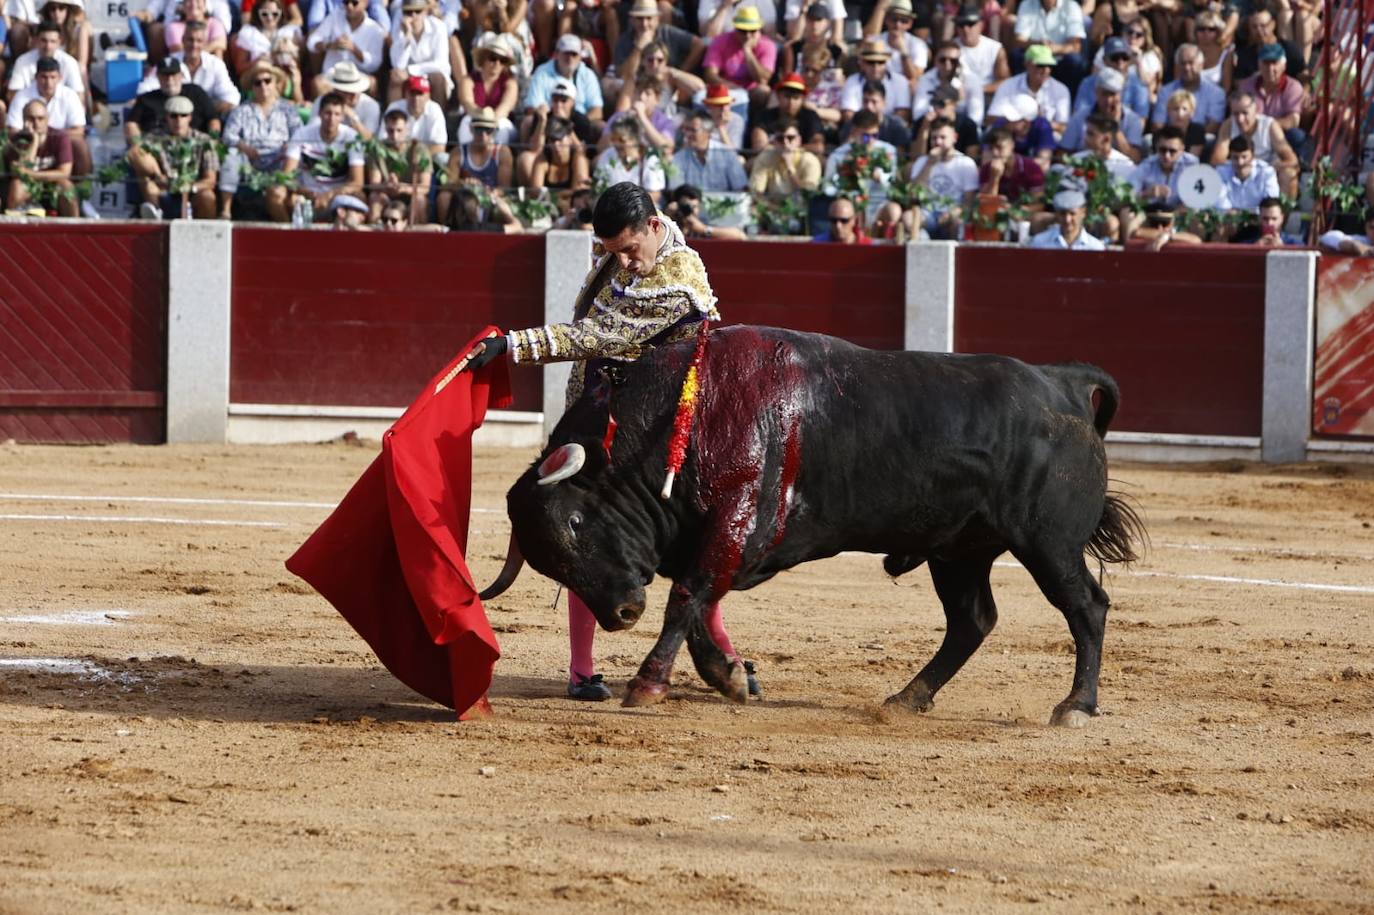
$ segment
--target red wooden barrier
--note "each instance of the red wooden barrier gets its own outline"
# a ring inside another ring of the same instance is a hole
[[[537,236],[307,232],[241,227],[234,232],[230,396],[233,403],[365,406],[405,406],[462,343],[488,324],[519,328],[543,323],[544,238]],[[540,374],[536,369],[513,372],[514,410],[541,410]]]
[[[167,270],[167,227],[156,225],[86,223],[0,226],[0,437],[26,442],[77,443],[159,443],[165,440]]]
[[[768,325],[834,335],[874,349],[900,349],[903,345],[905,250],[895,246],[855,246],[817,243],[710,241],[694,240],[708,271],[724,322]]]
[[[1185,249],[1161,252],[1075,252],[962,246],[957,250],[955,348],[961,352],[999,352],[1034,362],[1074,360],[1095,363],[1115,376],[1122,391],[1122,407],[1112,428],[1123,431],[1217,435],[1258,436],[1261,431],[1263,369],[1265,250]]]

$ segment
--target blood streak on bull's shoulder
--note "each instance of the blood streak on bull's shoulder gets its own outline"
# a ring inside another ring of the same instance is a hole
[[[693,433],[700,508],[714,507],[715,515],[703,566],[712,572],[720,594],[729,589],[745,558],[747,540],[758,529],[760,509],[771,495],[775,502],[766,550],[781,543],[801,461],[801,420],[806,388],[791,345],[782,342],[767,344],[755,329],[737,326],[728,330],[738,345],[707,349],[703,383],[703,401]],[[775,428],[776,442],[765,438]],[[770,465],[777,474],[774,488]]]

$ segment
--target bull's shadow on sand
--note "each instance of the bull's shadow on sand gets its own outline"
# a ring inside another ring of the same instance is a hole
[[[345,719],[366,716],[379,721],[453,722],[454,712],[411,691],[381,667],[363,669],[330,665],[294,666],[211,664],[181,657],[124,658],[88,655],[77,658],[5,658],[0,670],[0,704],[58,707],[68,711],[225,722],[304,723],[322,717]],[[622,712],[618,697],[604,703],[574,703],[563,698],[566,683],[559,677],[502,676],[497,674],[488,695],[499,712],[502,705],[556,700],[580,711]],[[674,705],[722,704],[729,701],[691,680],[675,687],[671,698],[654,712],[670,714]],[[769,707],[821,708],[820,704],[805,700],[769,699]]]

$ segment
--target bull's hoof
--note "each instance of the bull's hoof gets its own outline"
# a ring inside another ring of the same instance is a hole
[[[915,696],[904,691],[887,698],[883,704],[886,708],[913,713],[924,713],[930,711],[934,704],[933,697],[927,695]]]
[[[622,707],[642,707],[655,705],[660,703],[667,697],[669,690],[668,685],[664,683],[644,681],[637,677],[629,682],[625,696],[622,702]]]
[[[748,674],[743,664],[737,661],[731,664],[728,675],[724,683],[718,685],[719,691],[727,698],[736,703],[743,704],[747,702],[749,694]]]
[[[1082,728],[1087,726],[1094,714],[1074,705],[1067,703],[1062,703],[1053,710],[1050,720],[1050,726],[1073,728]]]

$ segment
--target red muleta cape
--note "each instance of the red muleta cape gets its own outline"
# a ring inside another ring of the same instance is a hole
[[[391,673],[416,692],[458,711],[460,719],[488,712],[485,696],[500,652],[465,561],[471,498],[471,435],[482,423],[488,407],[499,408],[510,403],[509,377],[504,360],[495,360],[481,370],[451,374],[462,355],[497,329],[490,326],[460,350],[460,354],[438,373],[384,436],[381,453],[328,517],[286,563],[287,569],[310,584],[346,618]]]

